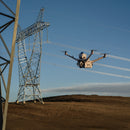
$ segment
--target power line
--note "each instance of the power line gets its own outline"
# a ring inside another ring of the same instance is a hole
[[[97,65],[110,68],[119,70],[126,71],[130,71],[130,69],[129,68],[125,68],[116,66],[109,65],[98,63],[94,63]]]
[[[48,44],[55,45],[68,48],[81,51],[87,52],[91,52],[92,51],[88,50],[85,49],[72,46],[59,43],[47,42],[49,43],[45,42],[43,43],[46,44],[50,45]],[[113,55],[108,54],[107,57],[120,60],[126,61],[130,62],[130,59],[129,58],[121,57]],[[98,52],[94,52],[96,53],[95,54],[100,55],[102,54]]]
[[[44,41],[45,46],[46,45],[50,45],[48,44],[53,45],[64,47],[67,48],[81,51],[89,53],[92,51],[90,50],[85,49],[72,46],[59,43],[56,43],[48,41],[49,42]],[[118,56],[107,54],[107,57],[114,59],[125,61],[126,61],[130,62],[130,59],[128,58]],[[94,54],[101,55],[101,53],[99,52],[94,52]]]
[[[128,76],[116,74],[104,72],[91,70],[85,69],[77,68],[70,66],[69,66],[58,64],[47,62],[43,62],[44,64],[48,64],[60,67],[72,69],[79,70],[87,72],[90,72],[104,75],[116,77],[121,78],[130,79],[130,76]]]
[[[130,69],[129,68],[125,68],[116,66],[108,65],[99,63],[95,63],[95,65],[101,66],[114,69],[125,71],[130,71]],[[55,54],[50,53],[46,53],[44,52],[45,55],[57,57],[61,58],[68,59],[68,57]]]
[[[65,47],[72,49],[78,50],[86,52],[90,52],[90,50],[83,49],[75,47],[68,45],[57,43],[53,43],[50,42],[46,43],[47,44],[51,44],[60,46]],[[129,68],[125,68],[116,66],[109,65],[97,63],[94,64],[100,66],[101,66],[114,69],[125,71],[130,71],[130,69]],[[112,58],[126,61],[130,61],[130,59],[122,57],[120,57],[112,55],[108,55],[108,57]],[[44,52],[45,55],[53,56],[61,58],[68,59],[67,57],[58,55],[56,54],[46,53]],[[98,52],[96,52],[94,53],[100,55],[100,53]],[[45,42],[43,43],[45,44]]]

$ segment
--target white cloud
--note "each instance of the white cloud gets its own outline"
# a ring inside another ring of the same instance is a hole
[[[48,89],[43,89],[42,92],[45,93],[50,93],[65,94],[76,94],[74,93],[79,94],[94,94],[103,95],[101,94],[106,95],[110,95],[125,96],[130,96],[130,83],[90,83],[86,84],[82,84],[77,86],[67,87],[56,88]]]

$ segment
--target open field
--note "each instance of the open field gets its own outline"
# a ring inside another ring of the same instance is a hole
[[[26,103],[26,105],[10,103],[9,106],[7,122],[7,130],[97,130],[99,129],[104,130],[108,129],[115,130],[125,130],[130,129],[130,98],[124,97],[116,97],[98,96],[94,95],[92,96],[76,95],[73,95],[69,96],[63,96],[48,98],[44,99],[45,103],[44,105],[43,105],[39,103],[35,104],[31,102]]]

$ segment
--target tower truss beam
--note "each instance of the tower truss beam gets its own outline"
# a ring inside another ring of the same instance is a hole
[[[40,31],[46,28],[50,25],[48,22],[37,22],[35,23],[23,30],[17,34],[17,37],[16,42],[18,42],[22,41],[28,37],[39,32]]]

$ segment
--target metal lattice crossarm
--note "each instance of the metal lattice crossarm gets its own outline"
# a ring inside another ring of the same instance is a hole
[[[16,42],[18,42],[22,41],[28,37],[34,34],[35,34],[40,31],[46,28],[50,25],[48,22],[37,22],[35,23],[23,30],[18,33],[17,36]]]
[[[0,12],[0,16],[1,14],[2,16],[7,17],[11,19],[10,21],[6,23],[1,26],[0,27],[0,33],[2,33],[9,25],[15,21],[15,18],[11,16],[4,13]]]
[[[2,70],[0,72],[0,76],[2,74],[10,62],[9,60],[5,59],[5,58],[0,56],[0,59],[3,61],[0,65],[0,66]]]

